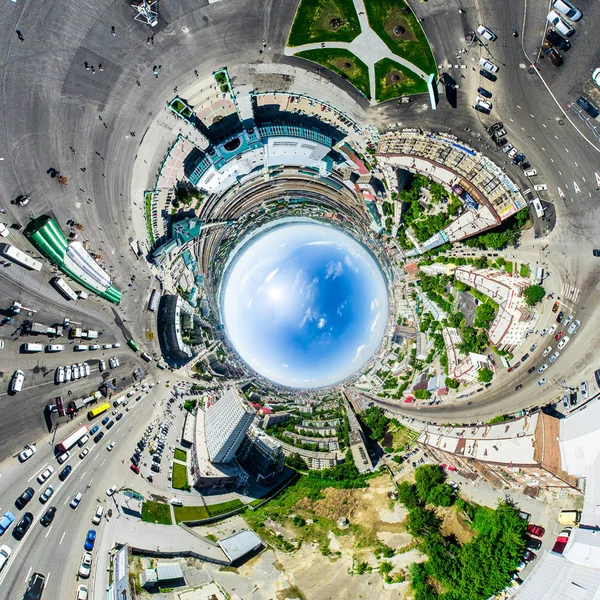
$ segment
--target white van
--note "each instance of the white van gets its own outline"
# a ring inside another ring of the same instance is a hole
[[[89,349],[89,345],[77,344],[75,345],[74,346],[74,351],[86,351]]]
[[[58,345],[52,345],[50,344],[46,346],[46,352],[60,352],[64,350],[64,345],[56,344]]]
[[[92,519],[92,523],[96,525],[100,523],[102,515],[104,511],[103,507],[102,505],[98,505]]]
[[[44,349],[44,345],[40,343],[25,343],[23,346],[24,351],[27,352],[42,352]]]
[[[24,380],[24,373],[20,370],[16,370],[13,375],[10,386],[10,392],[15,393],[21,391],[23,386]]]

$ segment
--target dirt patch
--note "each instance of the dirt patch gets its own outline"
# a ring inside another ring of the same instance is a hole
[[[442,520],[442,524],[441,531],[442,535],[447,536],[453,535],[461,545],[468,543],[476,536],[476,533],[456,510],[454,507],[439,507],[435,509],[437,514]]]
[[[391,71],[386,74],[385,81],[385,86],[387,87],[397,85],[408,78],[402,73],[398,71]]]
[[[385,24],[385,31],[393,40],[410,41],[416,41],[417,39],[408,21],[399,9],[395,8],[390,11],[390,13]]]
[[[330,61],[332,65],[344,72],[351,74],[357,66],[353,62],[348,59],[344,58],[337,58]]]

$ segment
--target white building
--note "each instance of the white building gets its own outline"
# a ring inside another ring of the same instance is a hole
[[[455,269],[455,278],[489,297],[499,305],[499,310],[489,329],[488,335],[491,343],[500,349],[512,350],[520,345],[525,339],[528,329],[533,326],[534,314],[524,301],[523,292],[530,284],[529,280],[518,276],[512,276],[496,269],[477,269],[471,266],[460,266]]]
[[[481,354],[473,353],[466,354],[460,351],[458,347],[462,340],[459,331],[455,328],[445,327],[442,332],[448,359],[448,377],[463,382],[475,382],[480,368],[487,366],[488,360],[486,356]]]
[[[235,388],[230,388],[214,403],[206,410],[204,420],[206,445],[210,461],[217,464],[231,462],[255,416],[256,412],[245,400],[240,392]]]

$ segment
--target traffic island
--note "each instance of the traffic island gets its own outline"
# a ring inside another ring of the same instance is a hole
[[[377,101],[382,102],[402,96],[427,92],[427,83],[412,71],[400,64],[390,59],[386,58],[375,64],[376,92]]]
[[[362,93],[365,97],[370,98],[369,79],[369,74],[367,65],[363,62],[350,51],[343,49],[335,49],[319,49],[303,51],[296,54],[296,56],[312,61],[332,71],[348,81]]]
[[[352,0],[301,0],[289,35],[288,46],[294,47],[317,42],[350,42],[360,34],[361,30],[358,17]]]

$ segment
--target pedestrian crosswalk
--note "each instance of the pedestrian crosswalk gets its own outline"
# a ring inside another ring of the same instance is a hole
[[[577,288],[566,283],[564,283],[562,287],[561,294],[561,300],[566,301],[572,302],[573,304],[577,304],[581,291]]]

